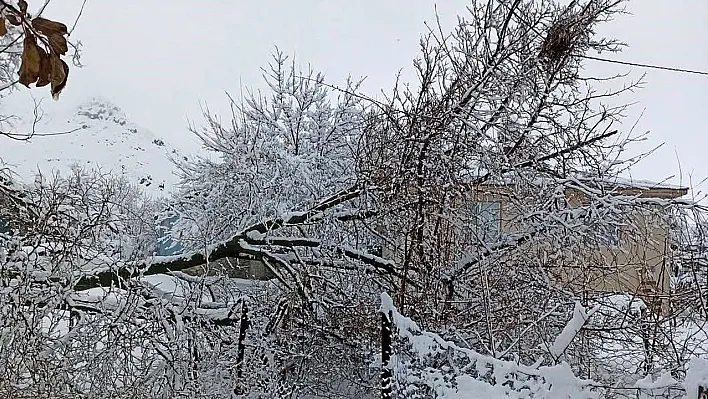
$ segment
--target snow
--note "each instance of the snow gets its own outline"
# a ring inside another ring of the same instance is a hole
[[[374,263],[379,264],[390,267],[395,267],[395,262],[389,259],[386,259],[369,253],[365,251],[360,250],[347,246],[343,246],[343,250],[351,254],[351,256]]]
[[[83,305],[94,307],[98,309],[117,309],[126,302],[127,292],[123,290],[114,288],[97,287],[86,290],[73,293],[71,296],[67,297],[67,303],[72,306]]]
[[[395,308],[393,300],[387,293],[382,293],[381,296],[381,304],[380,311],[383,312],[391,312],[395,310]]]
[[[131,122],[126,114],[117,106],[104,99],[94,98],[76,106],[52,107],[51,114],[45,113],[33,129],[38,133],[28,140],[15,140],[1,137],[0,144],[3,148],[0,165],[9,166],[23,182],[31,182],[38,171],[45,175],[57,172],[64,174],[74,165],[123,175],[131,182],[139,185],[151,196],[162,196],[168,193],[178,180],[170,157],[182,157],[182,151],[170,145],[167,140]],[[11,111],[19,116],[12,124],[17,132],[31,132],[34,117],[24,102],[16,105],[19,109]]]
[[[183,284],[176,278],[168,275],[160,274],[156,274],[142,277],[141,280],[148,283],[158,291],[163,293],[170,294],[176,297],[180,297],[184,298],[185,294]]]
[[[698,386],[708,387],[708,359],[694,358],[689,363],[688,368],[684,382],[684,386],[686,391],[685,399],[691,399],[698,398]]]
[[[642,299],[633,295],[625,294],[610,294],[597,299],[596,302],[606,310],[618,312],[623,312],[628,310],[632,313],[637,314],[648,308]]]
[[[669,387],[675,386],[679,383],[671,375],[669,372],[664,372],[654,379],[650,374],[644,378],[637,381],[634,386],[637,388],[645,390],[660,390]]]
[[[650,189],[663,189],[684,190],[688,190],[688,188],[683,186],[671,184],[664,182],[656,182],[648,180],[640,179],[636,179],[617,176],[619,177],[614,177],[610,180],[608,179],[600,180],[608,184],[611,184],[623,187],[628,187],[647,190]]]
[[[555,399],[595,399],[600,397],[600,392],[594,388],[593,382],[576,377],[566,362],[551,366],[539,367],[535,365],[528,366],[510,361],[506,361],[483,355],[470,349],[459,347],[434,333],[421,330],[414,321],[398,313],[390,296],[382,292],[380,311],[392,313],[394,330],[399,336],[409,342],[411,350],[422,360],[428,355],[444,350],[451,350],[467,357],[469,364],[482,372],[478,374],[482,377],[491,371],[493,378],[491,383],[484,379],[466,374],[454,376],[455,384],[445,384],[445,377],[440,370],[422,370],[423,377],[416,382],[425,384],[434,390],[437,397],[445,399],[507,398],[528,399],[534,398]],[[585,321],[596,308],[586,313],[582,306],[576,305],[574,316],[568,324],[576,329],[580,319]]]
[[[251,240],[255,241],[259,241],[263,240],[265,236],[261,233],[255,230],[249,230],[248,232],[247,230],[246,236]]]
[[[583,327],[587,322],[590,316],[598,310],[599,306],[594,308],[587,312],[583,306],[578,302],[576,302],[574,308],[573,315],[571,319],[566,325],[560,334],[556,338],[550,349],[550,353],[556,358],[560,357]]]

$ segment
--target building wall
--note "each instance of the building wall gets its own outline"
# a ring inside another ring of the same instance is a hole
[[[545,265],[552,281],[578,294],[595,292],[636,294],[648,302],[664,303],[670,292],[671,255],[669,241],[669,227],[666,217],[666,210],[659,206],[628,209],[623,215],[625,225],[619,229],[619,240],[614,243],[586,243],[573,248],[560,249],[542,238],[533,239],[523,244],[520,249],[527,256],[537,257]],[[500,224],[502,233],[511,234],[520,232],[518,207],[510,201],[511,193],[509,187],[488,187],[473,192],[466,200],[472,202],[498,202],[500,206]],[[437,237],[441,246],[450,248],[450,252],[439,259],[441,264],[453,264],[461,258],[465,238],[460,229],[465,227],[448,221],[446,237]],[[671,198],[681,195],[676,190],[664,189],[651,190],[630,188],[617,193],[621,195],[635,195],[654,198]],[[384,247],[383,256],[400,264],[404,261],[405,239],[399,238],[394,247]],[[569,191],[565,193],[571,207],[581,205],[587,201],[580,193]],[[476,250],[473,242],[469,250]]]
[[[541,244],[537,244],[535,249],[542,258],[549,259],[549,273],[553,281],[577,293],[625,293],[637,295],[653,307],[666,310],[670,289],[671,254],[670,243],[670,228],[667,218],[667,210],[659,205],[627,208],[622,215],[623,223],[619,230],[619,240],[615,243],[589,245],[581,251],[569,251],[563,254],[551,253]],[[641,190],[629,188],[618,194],[654,198],[673,198],[681,194],[675,190]],[[566,192],[571,206],[579,206],[586,202],[584,196],[576,192]]]

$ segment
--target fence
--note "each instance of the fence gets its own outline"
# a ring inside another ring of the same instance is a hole
[[[381,384],[382,398],[452,398],[459,399],[485,397],[490,399],[512,397],[534,399],[566,398],[581,399],[708,399],[708,361],[697,361],[683,382],[676,381],[667,373],[654,379],[648,377],[639,381],[633,387],[604,386],[575,376],[567,363],[550,366],[527,366],[482,355],[470,349],[460,347],[434,333],[421,330],[415,322],[397,312],[392,300],[387,294],[382,294],[381,319],[381,357],[382,361]]]

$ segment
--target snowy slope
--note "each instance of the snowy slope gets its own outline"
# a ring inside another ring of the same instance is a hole
[[[73,165],[80,165],[90,169],[98,169],[105,172],[109,171],[123,175],[131,181],[143,187],[146,193],[156,196],[163,196],[172,189],[177,180],[170,157],[184,157],[183,152],[170,145],[165,137],[161,137],[131,122],[121,109],[105,99],[94,98],[77,106],[61,108],[56,107],[46,110],[34,128],[37,134],[27,141],[13,140],[0,136],[0,159],[24,181],[32,181],[38,170],[46,175],[52,172],[63,173]],[[13,122],[13,131],[25,133],[32,131],[33,114],[27,111],[25,106],[25,115],[20,114]]]

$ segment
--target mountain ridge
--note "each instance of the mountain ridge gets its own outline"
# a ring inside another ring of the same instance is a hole
[[[106,98],[92,97],[76,106],[63,109],[54,106],[51,112],[26,112],[17,114],[11,121],[11,129],[18,132],[46,132],[50,133],[28,134],[28,138],[20,140],[0,136],[0,167],[9,169],[21,181],[32,181],[38,173],[66,173],[73,167],[110,172],[123,176],[130,182],[139,185],[147,194],[159,197],[167,195],[179,181],[172,159],[177,157],[186,158],[185,152],[175,147],[164,138],[132,122],[121,108]]]

